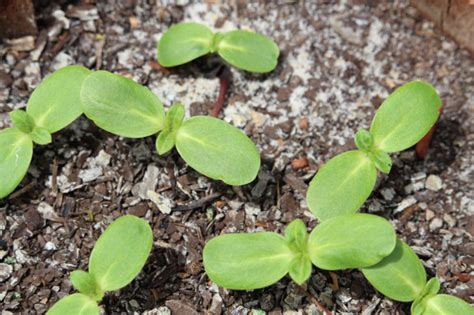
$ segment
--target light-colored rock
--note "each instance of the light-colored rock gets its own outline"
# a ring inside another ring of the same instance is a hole
[[[426,209],[425,216],[426,220],[429,221],[433,218],[434,218],[435,214],[432,210],[428,209]]]
[[[442,219],[435,217],[431,222],[429,225],[429,228],[431,232],[437,230],[442,227],[443,223]]]
[[[415,204],[417,201],[413,196],[409,196],[401,201],[398,205],[394,212],[397,213],[404,210],[405,209]]]
[[[436,175],[429,175],[427,179],[425,184],[426,188],[433,191],[437,191],[441,189],[442,187],[442,181],[440,177]]]
[[[3,263],[0,263],[0,282],[2,282],[8,279],[11,275],[13,271],[13,267],[11,265]]]
[[[147,193],[147,197],[155,204],[162,213],[167,214],[171,213],[172,209],[174,206],[174,202],[170,199],[160,194],[155,192],[156,191],[149,190]]]
[[[391,201],[395,195],[395,190],[392,188],[385,188],[380,191],[383,197],[386,201]]]
[[[261,211],[260,207],[258,205],[250,203],[246,203],[244,207],[245,211],[247,217],[253,216],[257,216]]]
[[[155,191],[157,183],[158,183],[159,175],[159,171],[158,167],[157,167],[152,164],[148,165],[148,166],[143,178],[142,182],[136,184],[132,189],[132,191],[133,195],[138,196],[142,199],[147,200],[145,199],[149,199],[148,195],[148,191]]]

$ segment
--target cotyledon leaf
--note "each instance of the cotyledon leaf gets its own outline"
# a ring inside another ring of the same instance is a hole
[[[221,235],[210,240],[203,249],[203,258],[205,270],[211,280],[221,287],[238,290],[249,290],[261,288],[271,285],[279,280],[288,273],[289,269],[294,257],[293,253],[282,236],[276,233],[270,232],[259,232],[255,233],[242,233]]]
[[[367,267],[376,264],[391,253],[395,247],[396,239],[394,229],[388,221],[381,217],[369,214],[363,214],[362,213],[345,215],[332,218],[325,221],[316,226],[310,234],[308,242],[308,250],[309,256],[314,265],[322,269],[331,270],[336,270]]]
[[[386,296],[394,300],[405,302],[409,302],[415,300],[422,292],[426,284],[426,272],[419,258],[409,246],[398,239],[395,248],[391,254],[383,259],[377,264],[362,269],[362,272],[369,282],[379,291]]]
[[[22,132],[16,128],[8,128],[0,131],[0,199],[5,197],[11,193],[17,187],[24,177],[28,169],[31,162],[33,150],[33,142],[29,135]]]
[[[186,163],[199,172],[213,179],[221,180],[230,185],[244,185],[254,180],[257,176],[260,165],[260,155],[254,143],[239,129],[219,119],[206,116],[194,116],[188,120],[184,121],[177,133],[176,138],[176,148]]]
[[[36,126],[43,127],[51,134],[62,129],[71,123],[82,114],[80,95],[81,86],[85,78],[92,72],[81,66],[75,65],[62,68],[47,76],[33,92],[28,100],[27,109],[27,113],[34,119]]]
[[[433,296],[427,297],[419,306],[414,315],[474,315],[474,308],[465,301],[459,298],[449,295],[443,294],[438,294]]]
[[[163,129],[165,117],[163,106],[159,99],[148,89],[128,78],[105,71],[97,71],[88,76],[83,83],[81,91],[81,100],[84,113],[88,118],[94,121],[97,126],[107,131],[124,137],[137,138],[149,136]]]
[[[326,220],[332,217],[348,214],[355,213],[367,199],[372,191],[376,181],[377,174],[375,165],[371,159],[364,153],[360,151],[349,151],[336,156],[324,164],[310,183],[307,194],[307,199],[308,207],[317,218],[322,221]]]
[[[421,138],[427,134],[430,129],[436,122],[439,116],[439,110],[441,106],[441,100],[433,86],[428,83],[421,81],[413,81],[403,85],[394,91],[383,103],[376,113],[371,125],[370,131],[373,137],[375,146],[379,149],[388,153],[393,152],[401,151],[410,147],[418,142]]]
[[[61,299],[57,302],[48,310],[47,315],[100,315],[100,310],[96,302],[91,298],[86,295],[80,293],[76,293],[65,297]]]
[[[150,227],[147,221],[131,215],[126,215],[117,219],[112,223],[109,226],[99,238],[92,251],[89,262],[89,272],[95,279],[95,281],[102,292],[120,289],[130,283],[139,273],[143,267],[148,257],[152,247],[153,235]]]
[[[210,52],[213,40],[213,33],[209,28],[204,25],[196,23],[180,23],[169,28],[162,36],[158,44],[158,60],[161,65],[165,67],[171,67],[183,64],[199,57],[207,54]]]
[[[174,147],[176,138],[176,134],[183,121],[185,114],[185,110],[183,105],[179,104],[174,104],[170,108],[166,114],[165,121],[165,126],[158,136],[156,142],[156,147],[158,154],[162,155],[170,151]]]
[[[243,30],[238,30],[224,33],[217,44],[217,52],[222,58],[230,64],[238,68],[252,72],[261,73],[272,71],[277,65],[279,53],[279,47],[269,38],[260,34]]]

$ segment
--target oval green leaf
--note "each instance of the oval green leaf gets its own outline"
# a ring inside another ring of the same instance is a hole
[[[130,79],[105,71],[97,71],[88,76],[84,81],[82,86],[81,95],[82,107],[85,114],[88,118],[94,121],[97,126],[109,132],[122,136],[132,138],[139,138],[149,136],[158,132],[164,127],[164,111],[163,106],[159,99],[148,89]]]
[[[205,270],[211,280],[218,285],[227,289],[244,290],[251,290],[265,287],[275,283],[287,274],[294,256],[291,250],[287,245],[285,240],[281,235],[271,232],[260,232],[256,233],[249,233],[229,234],[216,237],[210,240],[203,249],[203,258]]]
[[[9,113],[9,116],[14,126],[21,131],[25,133],[30,133],[35,127],[35,123],[32,117],[26,112],[22,110],[16,110]]]
[[[34,119],[36,126],[43,127],[51,134],[62,129],[71,123],[82,114],[80,96],[80,92],[83,81],[92,72],[81,66],[75,65],[62,68],[47,76],[33,92],[28,100],[27,109],[27,113]]]
[[[104,232],[99,238],[92,251],[89,263],[89,272],[94,278],[99,287],[102,292],[117,290],[129,284],[139,273],[143,267],[150,253],[152,247],[153,237],[152,231],[147,221],[131,215],[125,215],[115,220]]]
[[[157,152],[161,155],[165,154],[171,150],[175,146],[176,134],[183,121],[185,114],[185,110],[183,105],[179,104],[174,104],[169,110],[166,114],[165,121],[165,126],[158,136],[156,142],[156,146]]]
[[[409,246],[398,239],[395,248],[391,254],[383,259],[375,265],[362,269],[363,274],[372,285],[379,291],[386,296],[394,300],[405,302],[409,302],[415,300],[422,292],[426,284],[426,272],[419,258]]]
[[[308,207],[317,218],[321,221],[334,217],[342,215],[355,213],[367,199],[372,191],[375,185],[377,173],[373,161],[364,153],[360,151],[349,151],[336,156],[329,160],[318,172],[310,183],[307,194],[307,199]]]
[[[53,307],[48,310],[47,315],[100,315],[100,310],[96,302],[92,299],[86,295],[77,293],[65,297],[61,299],[53,305]]]
[[[183,64],[209,53],[213,42],[213,33],[209,28],[204,25],[196,23],[182,23],[173,26],[166,31],[161,38],[158,44],[158,60],[161,65],[165,67],[171,67]]]
[[[75,270],[70,274],[70,279],[75,289],[81,293],[87,295],[97,301],[101,300],[103,296],[103,292],[98,288],[94,278],[90,273],[80,270]]]
[[[41,145],[45,145],[51,143],[52,141],[52,137],[48,130],[45,128],[36,126],[32,131],[30,134],[30,136],[34,143]]]
[[[369,214],[362,214],[358,213],[335,217],[321,223],[310,233],[308,244],[308,248],[309,256],[314,265],[322,269],[331,270],[335,270],[367,267],[376,264],[391,253],[395,247],[396,239],[395,233],[393,228],[389,222],[381,217]]]
[[[22,132],[16,128],[9,128],[0,131],[0,194],[0,199],[5,197],[11,193],[20,183],[25,176],[31,162],[33,150],[33,143],[29,135]]]
[[[272,71],[276,66],[278,62],[279,52],[278,46],[269,38],[260,34],[248,31],[240,30],[236,30],[224,34],[217,45],[218,47],[217,52],[222,58],[230,64],[236,67],[250,72],[263,73]]]
[[[439,294],[434,296],[428,297],[423,303],[421,309],[418,309],[419,314],[424,315],[474,315],[474,308],[465,301],[459,298],[449,295],[443,294]]]
[[[430,129],[436,122],[439,116],[439,110],[441,106],[441,100],[433,86],[423,81],[412,81],[395,90],[383,103],[376,113],[370,129],[374,139],[374,145],[379,149],[388,153],[393,152],[401,151],[410,147],[418,142],[421,138],[427,134]]]
[[[178,130],[176,138],[176,148],[186,163],[199,172],[213,179],[220,180],[230,185],[243,185],[252,182],[257,176],[260,165],[260,156],[255,144],[239,129],[219,119],[206,116],[196,116],[184,122]]]

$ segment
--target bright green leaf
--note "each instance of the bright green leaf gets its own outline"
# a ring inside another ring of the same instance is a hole
[[[92,251],[89,263],[89,273],[93,276],[101,291],[111,291],[119,289],[130,283],[139,273],[143,267],[151,251],[153,240],[153,235],[150,227],[147,221],[131,215],[125,215],[115,220],[103,233],[99,238]]]
[[[317,218],[322,221],[337,216],[354,213],[359,209],[369,196],[375,184],[377,172],[374,164],[370,158],[364,153],[360,151],[349,151],[336,156],[328,161],[317,173],[311,182],[308,189],[307,196],[308,207]]]
[[[425,306],[425,303],[429,297],[436,295],[439,292],[440,288],[440,283],[438,279],[439,278],[434,277],[429,280],[426,284],[422,291],[418,296],[413,302],[411,306],[411,312],[413,315],[417,314],[417,315],[421,314]]]
[[[94,278],[90,273],[80,270],[75,270],[70,274],[70,279],[75,289],[81,293],[87,295],[97,301],[101,300],[103,296],[103,292],[98,288]]]
[[[218,44],[218,54],[226,61],[230,64],[238,68],[252,72],[261,73],[272,71],[277,65],[279,54],[279,47],[269,38],[260,34],[248,31],[240,30],[224,33]]]
[[[259,153],[254,143],[239,129],[219,119],[206,116],[196,116],[184,122],[178,130],[176,138],[176,148],[186,163],[199,172],[213,179],[221,180],[230,185],[243,185],[251,182],[256,178],[260,165],[260,158]]]
[[[162,155],[170,151],[174,147],[176,139],[176,134],[183,121],[185,113],[184,105],[178,104],[174,104],[169,110],[166,115],[165,122],[165,126],[157,138],[156,144],[156,148],[159,154]]]
[[[285,239],[288,245],[294,254],[294,258],[291,264],[289,271],[289,275],[296,283],[301,284],[307,280],[311,274],[312,268],[312,264],[309,258],[307,249],[308,237],[307,229],[303,221],[299,219],[296,219],[287,226],[285,230]]]
[[[0,199],[5,197],[11,193],[21,182],[27,171],[31,162],[33,150],[33,143],[29,135],[22,132],[16,128],[9,128],[0,131],[0,194]]]
[[[92,299],[86,295],[78,293],[64,297],[57,302],[48,310],[47,315],[100,315],[100,310],[96,302]]]
[[[97,126],[107,131],[124,137],[137,138],[149,136],[163,129],[164,125],[164,109],[159,99],[148,89],[130,79],[105,71],[97,71],[87,77],[84,81],[81,92],[81,99],[84,112],[87,117],[95,122]]]
[[[379,149],[388,153],[393,152],[401,151],[410,147],[418,142],[421,138],[427,134],[430,129],[436,122],[438,118],[441,105],[441,100],[433,86],[423,81],[412,81],[402,86],[393,92],[383,103],[376,113],[371,126],[370,131],[373,136],[375,146]]]
[[[359,150],[367,152],[371,152],[372,151],[373,143],[373,139],[371,134],[367,130],[361,129],[362,130],[358,130],[356,134],[354,139],[356,145]]]
[[[380,261],[378,264],[362,269],[363,274],[374,287],[383,294],[390,298],[398,301],[407,302],[415,300],[420,295],[426,284],[426,272],[419,258],[409,246],[398,239],[395,248],[391,254]]]
[[[40,145],[44,145],[48,144],[52,142],[52,137],[48,130],[45,128],[36,126],[30,134],[31,138],[34,142],[35,143]]]
[[[211,280],[218,285],[225,288],[239,290],[251,290],[265,287],[277,282],[288,273],[291,264],[294,256],[291,250],[282,236],[278,234],[270,232],[260,232],[256,233],[249,233],[229,234],[216,237],[210,240],[203,249],[203,258],[205,270]]]
[[[314,265],[322,269],[331,270],[335,270],[367,267],[376,264],[391,253],[395,247],[396,239],[395,233],[390,223],[381,217],[369,214],[362,214],[351,214],[335,217],[321,223],[310,233],[308,244],[308,250],[310,258]]]
[[[392,165],[392,161],[388,153],[381,151],[377,149],[374,149],[373,155],[374,159],[373,158],[376,167],[382,172],[386,174],[390,173],[390,172]]]
[[[45,128],[51,134],[62,129],[71,123],[82,114],[80,98],[80,92],[82,83],[87,76],[92,72],[81,66],[68,66],[56,71],[45,78],[33,92],[28,101],[27,108],[27,112],[34,120],[37,126]]]
[[[432,296],[428,297],[419,305],[415,311],[414,315],[474,315],[474,308],[465,301],[459,298],[450,295],[442,294]]]
[[[10,118],[14,126],[21,131],[28,134],[29,133],[34,129],[35,125],[33,118],[24,111],[22,110],[16,110],[9,113]]]
[[[209,53],[210,51],[213,39],[213,33],[209,28],[204,25],[196,23],[180,23],[169,28],[162,36],[158,44],[158,60],[161,65],[165,67],[171,67],[183,64]]]
[[[298,256],[294,258],[291,265],[290,264],[289,273],[291,279],[300,285],[307,281],[311,275],[312,269],[312,263],[310,259],[307,256],[300,254]]]
[[[308,236],[307,229],[304,223],[301,219],[294,219],[285,229],[285,238],[290,248],[296,252],[303,253],[307,253],[307,242]]]

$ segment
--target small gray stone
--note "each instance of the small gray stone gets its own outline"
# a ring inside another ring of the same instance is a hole
[[[429,175],[427,179],[425,184],[426,188],[433,191],[437,191],[441,189],[442,187],[442,181],[440,177],[436,175]]]
[[[3,263],[0,263],[0,282],[2,282],[8,279],[11,275],[13,271],[13,267],[11,265]]]
[[[438,219],[437,217],[433,219],[429,225],[429,228],[432,232],[442,227],[443,223],[443,222],[439,217]]]

